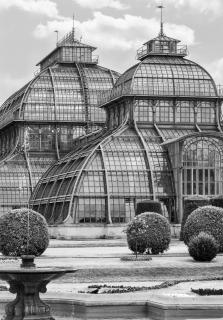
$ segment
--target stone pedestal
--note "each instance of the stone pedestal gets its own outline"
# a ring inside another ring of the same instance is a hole
[[[16,269],[8,270],[0,270],[0,279],[7,281],[10,287],[9,290],[12,293],[16,294],[15,300],[7,304],[5,309],[5,313],[4,320],[56,320],[51,316],[50,307],[40,299],[39,294],[47,291],[46,287],[48,283],[52,280],[62,276],[67,273],[76,272],[76,270],[56,268],[43,268],[27,267],[29,268],[24,267]]]

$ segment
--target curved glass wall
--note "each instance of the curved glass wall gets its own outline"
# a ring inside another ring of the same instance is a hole
[[[160,145],[160,138],[154,129],[146,130],[131,129],[125,128],[99,138],[93,146],[86,150],[85,147],[66,157],[49,170],[43,177],[35,190],[32,203],[35,209],[43,214],[51,224],[64,222],[70,216],[74,223],[105,223],[109,222],[116,223],[128,222],[134,215],[135,205],[138,200],[146,198],[153,198],[155,193],[166,205],[169,200],[174,198],[174,192],[171,169],[169,163],[167,154]]]

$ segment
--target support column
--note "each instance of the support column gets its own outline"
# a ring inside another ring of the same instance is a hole
[[[178,209],[179,207],[178,217],[179,223],[182,223],[183,213],[183,143],[179,143],[178,145],[179,153],[179,163],[177,168],[178,182],[178,196],[177,194],[178,202]],[[177,162],[176,163],[177,165]]]

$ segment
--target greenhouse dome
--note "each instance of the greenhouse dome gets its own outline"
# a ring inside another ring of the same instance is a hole
[[[73,224],[76,233],[77,226],[91,224],[100,225],[105,230],[110,226],[126,223],[134,217],[137,201],[144,199],[157,199],[161,201],[164,213],[173,224],[180,223],[182,219],[183,198],[187,196],[199,194],[209,196],[221,194],[223,190],[223,170],[221,166],[223,153],[223,135],[219,120],[222,100],[214,81],[208,72],[198,64],[184,58],[187,54],[187,47],[179,45],[179,41],[164,35],[162,23],[160,34],[155,38],[145,43],[143,47],[138,51],[137,55],[140,62],[121,75],[112,89],[100,94],[100,106],[106,110],[106,128],[83,139],[77,139],[74,150],[56,163],[45,173],[37,185],[30,201],[31,207],[45,216],[49,224],[54,225],[68,225]]]
[[[1,183],[0,202],[0,214],[12,208],[16,208],[27,205],[29,197],[33,188],[41,176],[51,164],[73,149],[73,141],[78,137],[92,132],[104,126],[105,120],[105,111],[97,107],[97,98],[98,92],[112,88],[119,74],[116,72],[98,65],[98,57],[93,55],[93,51],[97,48],[84,44],[76,39],[74,29],[56,44],[58,45],[55,49],[38,63],[39,71],[32,80],[21,89],[8,98],[0,108],[0,179]]]

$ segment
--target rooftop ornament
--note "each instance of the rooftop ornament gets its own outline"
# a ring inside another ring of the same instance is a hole
[[[34,258],[42,254],[48,246],[49,240],[49,236],[46,222],[44,217],[38,213],[32,210],[25,208],[13,210],[9,213],[1,217],[0,222],[0,250],[4,255],[11,256],[21,257],[22,263],[19,268],[10,268],[0,269],[0,279],[6,281],[10,286],[9,291],[17,295],[14,301],[7,304],[5,308],[5,315],[4,320],[21,320],[25,319],[42,320],[55,320],[51,315],[50,307],[40,299],[39,294],[47,291],[46,287],[49,282],[68,273],[76,272],[77,270],[65,268],[48,267],[38,268],[34,262]]]
[[[160,31],[157,37],[153,39],[146,42],[137,52],[137,59],[139,60],[143,60],[147,57],[152,55],[163,56],[169,55],[172,56],[179,56],[183,57],[187,55],[188,55],[187,45],[181,45],[177,44],[181,41],[171,38],[165,35],[164,31],[163,14],[164,5],[160,5],[156,7],[159,8],[161,13],[160,24]]]

